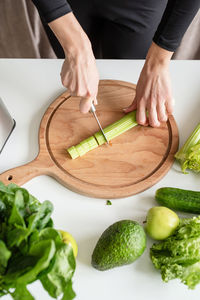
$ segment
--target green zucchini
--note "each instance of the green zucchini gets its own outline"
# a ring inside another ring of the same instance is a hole
[[[161,205],[169,208],[172,209],[185,212],[195,213],[199,214],[200,212],[200,192],[196,191],[186,190],[176,188],[168,187],[164,187],[157,190],[155,196],[156,201]]]

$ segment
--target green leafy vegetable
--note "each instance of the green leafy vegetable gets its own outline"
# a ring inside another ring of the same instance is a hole
[[[65,291],[63,296],[61,300],[70,300],[74,299],[74,298],[76,295],[73,290],[72,285],[72,281],[69,281],[66,287],[65,286]]]
[[[109,200],[107,200],[106,203],[106,205],[112,205],[112,202]]]
[[[72,277],[74,273],[76,265],[72,248],[63,242],[60,232],[53,228],[53,223],[51,216],[54,207],[50,201],[45,201],[41,203],[34,197],[28,193],[28,191],[13,184],[6,186],[0,181],[0,297],[4,295],[9,294],[16,300],[20,299],[33,300],[34,298],[27,289],[27,285],[32,282],[39,279],[49,294],[54,298],[61,297],[66,300],[70,300],[74,298],[75,294],[72,288]]]
[[[26,286],[20,284],[18,285],[17,286],[14,292],[11,294],[14,300],[20,300],[24,299],[29,300],[34,300],[33,296],[30,293],[27,289]]]
[[[191,289],[194,289],[196,285],[200,283],[200,217],[195,217],[191,219],[182,219],[179,226],[172,236],[169,237],[165,240],[157,244],[154,244],[150,250],[150,255],[155,268],[160,269],[163,281],[167,282],[172,279],[178,278]]]
[[[51,296],[55,298],[59,296],[65,289],[73,274],[73,271],[75,267],[75,263],[72,248],[70,245],[64,244],[65,245],[61,244],[57,247],[57,254],[55,259],[49,271],[46,275],[42,276],[41,281],[44,287],[48,291]],[[68,260],[64,258],[68,256]]]
[[[8,263],[8,261],[11,255],[11,253],[7,248],[5,244],[1,239],[0,242],[0,274],[3,274],[4,273]]]
[[[181,166],[183,173],[186,173],[186,169],[190,169],[196,172],[200,172],[200,124],[198,124],[198,125],[194,130],[191,135],[187,140],[181,149],[175,154],[175,158],[180,161]]]

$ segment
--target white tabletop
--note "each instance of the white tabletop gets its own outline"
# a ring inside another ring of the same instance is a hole
[[[112,206],[107,206],[105,200],[85,197],[70,191],[48,176],[41,176],[33,179],[23,186],[27,189],[41,201],[48,199],[54,204],[53,218],[56,228],[61,228],[72,233],[77,241],[79,248],[77,260],[77,266],[73,281],[73,286],[77,295],[76,299],[85,300],[123,300],[160,299],[164,300],[175,299],[188,300],[199,299],[199,287],[192,291],[175,279],[167,284],[162,282],[159,272],[155,270],[149,257],[149,248],[154,242],[149,238],[147,249],[140,259],[130,265],[102,272],[95,270],[91,265],[91,254],[100,235],[108,226],[117,221],[124,219],[131,219],[142,223],[149,208],[156,205],[154,198],[155,190],[160,187],[169,186],[195,190],[199,189],[199,175],[192,174],[184,176],[179,170],[179,166],[175,163],[166,176],[157,184],[143,193],[124,199],[112,200]],[[60,94],[64,91],[59,76],[62,60],[1,60],[0,62],[0,95],[6,104],[17,125],[9,140],[0,156],[0,173],[8,169],[21,165],[34,159],[38,151],[38,130],[40,121],[49,104]],[[171,61],[171,72],[174,96],[176,103],[174,115],[179,128],[180,138],[180,146],[184,142],[200,119],[200,61]],[[136,83],[144,61],[126,60],[120,61],[108,60],[97,61],[101,79],[117,79]],[[36,300],[46,300],[51,299],[38,282],[30,284],[29,288]],[[11,299],[8,295],[1,299]]]

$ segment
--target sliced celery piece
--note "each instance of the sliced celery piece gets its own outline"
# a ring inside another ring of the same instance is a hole
[[[85,150],[87,152],[94,149],[98,147],[98,144],[94,136],[92,136],[82,141],[80,144]]]
[[[75,146],[76,149],[79,154],[79,156],[82,156],[87,152],[85,148],[81,146],[83,145],[79,144]]]
[[[137,125],[136,118],[136,111],[134,111],[127,114],[119,120],[110,125],[103,129],[106,136],[108,140],[109,141],[123,133]],[[97,140],[99,145],[101,145],[105,143],[106,141],[101,131],[98,132],[94,134],[94,135]]]
[[[76,157],[82,156],[87,152],[98,147],[98,144],[94,136],[92,136],[82,141],[81,143],[71,147],[67,149],[67,150],[72,158],[73,159],[78,158]]]
[[[75,146],[73,146],[67,149],[67,150],[70,155],[72,159],[77,159],[75,158],[79,157],[79,154],[76,149]]]

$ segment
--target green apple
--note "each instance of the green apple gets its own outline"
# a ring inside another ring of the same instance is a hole
[[[179,218],[176,213],[168,208],[160,206],[155,206],[157,207],[153,207],[148,211],[146,221],[146,230],[149,236],[154,239],[157,240],[162,240],[166,238],[172,234],[179,224]]]

